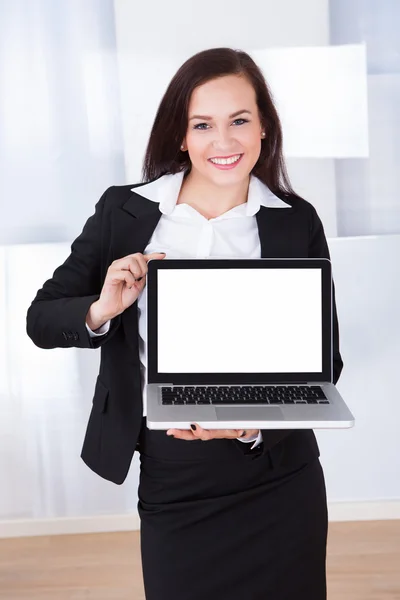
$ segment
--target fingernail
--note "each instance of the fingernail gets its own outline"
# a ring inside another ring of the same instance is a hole
[[[168,436],[172,435],[172,432],[171,431],[167,431],[166,433]]]
[[[196,425],[192,424],[190,425],[191,429],[195,431],[196,429]]]

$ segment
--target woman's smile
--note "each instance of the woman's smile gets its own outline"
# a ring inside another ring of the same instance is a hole
[[[232,169],[236,167],[240,162],[242,158],[243,154],[237,154],[239,155],[235,155],[232,157],[227,159],[217,158],[208,159],[209,162],[214,166],[219,169],[223,170]]]

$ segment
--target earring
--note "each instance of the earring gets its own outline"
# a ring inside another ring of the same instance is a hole
[[[262,132],[261,136],[262,134],[262,137],[265,137],[265,132]]]
[[[182,144],[180,148],[182,149],[180,150],[184,150],[184,146]]]

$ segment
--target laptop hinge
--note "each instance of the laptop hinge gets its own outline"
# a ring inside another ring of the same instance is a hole
[[[227,385],[302,385],[311,385],[316,382],[302,381],[278,382],[261,383],[245,384],[220,383],[208,384],[197,384],[189,383],[191,384],[179,383],[175,383],[171,381],[169,382],[158,383],[159,386],[187,386],[206,385],[215,386],[222,385],[220,386]]]

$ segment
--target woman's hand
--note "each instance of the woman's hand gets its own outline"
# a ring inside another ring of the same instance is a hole
[[[167,435],[173,435],[173,437],[178,439],[189,440],[189,441],[199,439],[203,441],[214,439],[235,439],[241,436],[244,430],[246,433],[242,439],[250,438],[259,433],[259,429],[210,429],[212,430],[204,429],[196,423],[195,426],[195,430],[170,429],[167,431]]]
[[[103,322],[113,318],[120,314],[135,302],[142,291],[146,283],[146,277],[148,270],[147,264],[150,259],[161,259],[165,258],[165,253],[156,252],[146,255],[137,253],[123,257],[112,262],[108,268],[99,299],[90,307],[90,316],[92,321]]]

